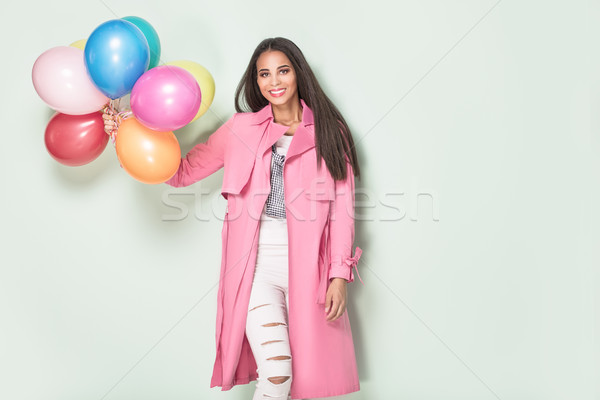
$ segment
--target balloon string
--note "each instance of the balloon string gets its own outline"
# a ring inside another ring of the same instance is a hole
[[[125,120],[131,117],[132,116],[132,112],[130,111],[124,111],[117,114],[117,124],[119,125]]]
[[[120,99],[116,99],[108,102],[106,106],[102,110],[107,117],[104,118],[113,122],[114,124],[112,128],[105,128],[105,132],[109,135],[114,145],[116,141],[116,137],[119,128],[122,122],[132,116],[132,112],[130,110],[119,112],[117,108],[120,102]]]

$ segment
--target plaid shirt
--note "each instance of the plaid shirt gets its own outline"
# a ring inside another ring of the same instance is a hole
[[[286,218],[284,194],[283,167],[285,160],[285,155],[277,153],[275,145],[273,143],[272,150],[271,174],[270,178],[271,190],[266,202],[266,208],[265,213],[270,216],[276,218]]]

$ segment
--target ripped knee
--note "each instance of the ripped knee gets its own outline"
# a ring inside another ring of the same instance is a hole
[[[281,356],[276,356],[268,358],[266,359],[269,360],[287,360],[291,359],[291,356],[283,355]]]
[[[263,307],[268,305],[270,304],[264,304],[254,307],[248,311],[252,311],[258,308]]]
[[[271,377],[267,378],[270,382],[277,385],[282,384],[289,380],[290,378],[290,376],[277,376],[275,377]]]
[[[284,326],[288,326],[284,323],[278,322],[274,322],[265,324],[261,325],[264,327]]]
[[[274,343],[283,342],[283,340],[272,340],[265,342],[261,343],[262,346]]]

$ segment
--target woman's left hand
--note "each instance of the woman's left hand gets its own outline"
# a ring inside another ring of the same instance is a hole
[[[347,282],[346,279],[340,278],[333,278],[327,290],[325,306],[326,320],[329,321],[334,321],[344,314],[346,306],[347,287],[346,289]]]

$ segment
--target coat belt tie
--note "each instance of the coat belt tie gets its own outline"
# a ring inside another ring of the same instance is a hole
[[[353,267],[356,271],[358,278],[364,286],[364,282],[362,280],[358,271],[357,265],[358,261],[359,260],[362,253],[362,249],[361,248],[357,246],[355,250],[355,255],[352,257],[346,259],[345,261],[349,266],[352,270]]]
[[[326,270],[321,272],[322,273],[318,291],[317,300],[317,304],[324,304],[326,299],[326,295],[328,279],[328,274]],[[349,257],[343,260],[350,268],[350,269],[354,268],[360,281],[364,286],[364,283],[358,271],[357,264],[360,258],[362,253],[362,249],[357,246],[353,257]],[[329,264],[323,267],[325,269],[329,268]]]

